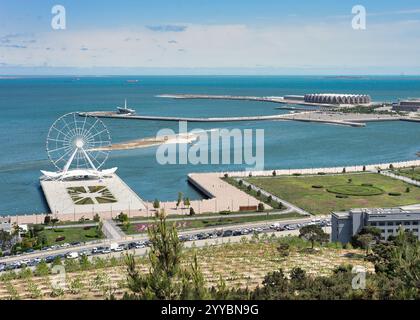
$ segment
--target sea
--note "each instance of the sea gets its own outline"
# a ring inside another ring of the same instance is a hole
[[[271,103],[244,101],[162,99],[161,94],[197,94],[222,95],[276,96],[311,93],[352,93],[369,94],[375,102],[393,102],[404,98],[420,97],[420,77],[410,76],[362,76],[346,77],[324,76],[111,76],[99,77],[0,77],[0,215],[44,213],[49,210],[39,185],[40,170],[54,170],[46,151],[46,139],[50,127],[55,120],[64,114],[77,111],[111,111],[124,104],[124,100],[141,115],[208,117],[268,115],[290,112],[276,109],[280,105]],[[219,123],[188,123],[188,129],[264,129],[264,169],[306,168],[402,161],[417,159],[416,153],[420,151],[420,124],[408,122],[376,122],[360,128],[314,123],[286,121],[247,121]],[[194,172],[241,170],[249,166],[245,164],[232,165],[212,164],[159,164],[156,158],[157,146],[141,149],[112,151],[104,168],[118,167],[118,175],[144,200],[175,200],[179,191],[191,199],[199,199],[203,196],[187,183],[187,173]],[[168,128],[178,132],[178,122],[102,119],[110,132],[113,143],[157,136],[159,129]]]

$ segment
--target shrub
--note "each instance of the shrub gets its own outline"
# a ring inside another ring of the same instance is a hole
[[[257,196],[260,197],[261,195],[261,190],[258,190],[257,192]]]
[[[277,171],[273,170],[272,175],[275,176],[276,176],[276,172]]]
[[[243,184],[243,180],[239,180],[238,183],[239,186],[242,186]]]
[[[190,210],[189,215],[191,216],[195,215],[195,211],[193,207],[190,207]]]
[[[298,173],[293,173],[293,176],[300,176],[302,174]]]
[[[336,198],[339,198],[344,199],[349,197],[346,195],[342,195],[338,194],[337,193]]]
[[[61,236],[59,237],[58,237],[54,240],[57,242],[59,242],[65,240],[65,236]]]
[[[258,205],[258,211],[260,212],[264,211],[265,208],[263,203],[260,202]]]
[[[226,178],[230,177],[229,176],[228,173],[225,173],[224,176]]]
[[[401,196],[401,193],[397,192],[391,192],[387,194],[390,196]]]
[[[364,186],[371,187],[374,185],[370,183],[364,183],[360,185]]]
[[[312,188],[320,189],[323,188],[323,185],[312,185]]]
[[[316,174],[321,175],[325,175],[327,173],[323,172],[319,172]]]
[[[346,169],[345,166],[342,170],[342,173],[346,173]]]
[[[251,185],[248,185],[247,188],[248,191],[251,191],[252,189]]]
[[[228,210],[222,210],[224,211],[220,211],[219,214],[224,215],[228,215],[232,212]]]
[[[411,192],[410,191],[410,187],[407,187],[405,191],[407,193]]]
[[[365,171],[366,171],[366,166],[364,165],[362,170]]]

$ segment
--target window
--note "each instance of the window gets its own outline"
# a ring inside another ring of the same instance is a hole
[[[388,227],[389,226],[393,226],[393,222],[387,222]]]
[[[386,224],[383,222],[379,222],[379,226],[384,226]]]
[[[405,225],[410,225],[410,222],[409,221],[405,221],[404,224]]]
[[[414,225],[418,225],[418,221],[413,221],[412,224]]]

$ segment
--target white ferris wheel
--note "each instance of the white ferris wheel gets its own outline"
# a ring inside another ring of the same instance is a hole
[[[116,168],[105,170],[101,170],[109,155],[111,143],[111,139],[110,134],[104,123],[99,118],[86,116],[82,117],[76,112],[72,112],[64,115],[57,119],[50,128],[48,134],[46,142],[46,148],[48,156],[52,164],[57,168],[57,172],[40,171],[48,178],[57,179],[61,179],[81,177],[101,177],[107,174],[112,174],[118,169]]]

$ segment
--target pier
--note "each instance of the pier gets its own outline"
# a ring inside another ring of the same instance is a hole
[[[251,96],[245,96],[223,95],[214,95],[192,94],[164,94],[156,96],[161,98],[182,99],[192,99],[223,100],[241,100],[250,101],[265,102],[282,104],[286,104],[307,106],[322,107],[331,108],[335,108],[338,106],[333,104],[318,103],[314,103],[291,99],[287,99],[281,96],[269,96],[265,97]]]
[[[115,112],[101,111],[96,111],[94,112],[83,112],[79,113],[80,116],[85,117],[111,118],[115,119],[136,120],[173,121],[200,122],[227,122],[250,121],[274,121],[283,120],[290,121],[313,122],[345,126],[358,127],[362,127],[367,126],[365,122],[378,121],[401,120],[401,117],[394,116],[380,115],[356,114],[342,114],[330,112],[309,111],[305,111],[297,113],[280,114],[264,116],[232,117],[206,118],[178,117],[147,116],[119,114]]]

